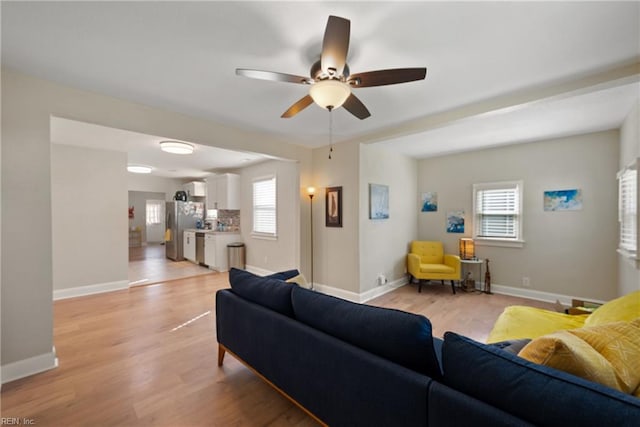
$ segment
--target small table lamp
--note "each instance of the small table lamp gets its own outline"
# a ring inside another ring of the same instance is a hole
[[[473,239],[469,238],[461,238],[459,241],[459,246],[460,258],[464,260],[468,260],[475,259],[475,247]]]

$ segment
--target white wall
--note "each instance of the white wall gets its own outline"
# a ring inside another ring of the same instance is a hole
[[[97,150],[57,144],[52,144],[51,159],[51,172],[53,283],[53,290],[128,281],[128,238],[126,153],[111,151]]]
[[[240,208],[242,237],[245,244],[247,268],[252,268],[267,271],[281,271],[300,267],[300,246],[299,242],[300,228],[300,196],[299,167],[297,162],[273,160],[244,168],[240,172],[241,210]],[[252,236],[253,214],[253,183],[254,179],[276,174],[277,220],[277,239],[265,239]]]
[[[418,192],[434,191],[438,193],[438,212],[419,213],[418,234],[421,240],[443,240],[447,252],[458,254],[458,239],[472,234],[472,183],[517,180],[524,180],[524,248],[478,247],[477,256],[491,260],[492,283],[522,289],[522,276],[530,277],[530,290],[592,299],[609,300],[617,295],[618,272],[616,251],[617,243],[617,193],[616,174],[619,153],[618,131],[609,131],[432,158],[420,161],[418,169]],[[582,188],[584,209],[580,211],[543,212],[543,191],[567,189]],[[446,211],[463,208],[466,221],[464,235],[445,233]]]
[[[634,160],[640,157],[640,102],[637,102],[633,109],[628,115],[623,124],[620,131],[620,156],[619,169],[626,167]],[[636,290],[640,289],[640,269],[629,260],[619,255],[618,260],[619,282],[618,295],[624,295]]]
[[[383,273],[390,282],[406,278],[406,255],[409,249],[409,243],[417,237],[418,198],[417,193],[417,160],[372,146],[360,145],[360,212],[359,216],[360,230],[360,294],[378,286],[377,277]],[[389,219],[381,220],[369,220],[369,187],[371,183],[389,186]]]

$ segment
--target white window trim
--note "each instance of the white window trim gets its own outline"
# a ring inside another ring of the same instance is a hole
[[[640,164],[640,157],[622,170],[618,172],[617,176],[618,184],[618,211],[619,231],[617,252],[622,256],[632,262],[636,268],[640,268],[640,253],[639,249],[640,243]],[[635,184],[635,195],[636,235],[636,245],[635,249],[626,248],[622,246],[622,240],[621,236],[623,219],[621,189],[620,184],[623,177],[631,171],[635,171],[636,175]]]
[[[278,227],[278,208],[277,203],[278,197],[278,182],[276,174],[272,174],[254,178],[252,181],[252,230],[250,234],[252,238],[266,240],[277,240],[278,234],[277,235]],[[253,200],[254,194],[254,185],[256,182],[263,181],[271,180],[271,179],[275,180],[275,233],[270,233],[255,231],[255,208]]]
[[[472,210],[473,220],[473,238],[475,243],[479,246],[490,246],[503,247],[520,248],[524,247],[525,241],[523,237],[523,203],[524,195],[523,180],[516,181],[505,181],[473,184],[472,199],[473,206]],[[515,186],[518,190],[518,225],[517,238],[513,239],[478,236],[477,203],[477,191],[492,189],[510,188]]]

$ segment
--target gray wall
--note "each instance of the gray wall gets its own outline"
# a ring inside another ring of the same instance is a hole
[[[17,375],[27,375],[26,368],[32,372],[53,367],[53,273],[50,116],[57,116],[111,127],[224,148],[262,153],[277,157],[297,160],[301,175],[308,176],[311,164],[311,151],[283,140],[209,121],[194,118],[52,83],[4,69],[2,73],[2,126],[1,187],[2,227],[0,231],[1,246],[2,320],[1,362],[4,377],[8,363]],[[126,225],[112,229],[113,234],[122,231],[126,243]],[[292,231],[299,240],[300,228]],[[123,189],[124,202],[126,207],[126,189]],[[292,251],[301,249],[298,242]]]
[[[272,160],[244,168],[240,171],[241,203],[240,216],[242,237],[246,247],[246,266],[266,271],[280,271],[300,267],[300,246],[298,238],[300,227],[300,198],[299,167],[297,162]],[[277,220],[277,239],[258,238],[251,235],[253,220],[252,184],[255,178],[263,177],[276,174]]]
[[[358,294],[360,290],[359,266],[360,260],[359,248],[360,192],[359,179],[360,145],[356,143],[346,143],[335,146],[331,160],[328,159],[328,146],[313,150],[313,171],[312,184],[317,190],[313,205],[314,231],[314,282]],[[325,226],[325,201],[326,187],[342,186],[343,217],[342,222],[343,226],[339,228]]]
[[[121,152],[87,149],[68,145],[52,144],[51,161],[52,216],[53,289],[64,289],[99,284],[127,281],[128,271],[127,265],[128,259],[126,248],[128,247],[127,220],[126,211],[127,207],[126,174],[127,154]]]
[[[378,275],[383,274],[390,282],[396,280],[405,278],[406,268],[406,257],[410,241],[414,240],[417,234],[417,160],[382,149],[366,145],[360,145],[360,213],[359,217],[360,231],[360,293],[376,288]],[[389,186],[389,219],[379,220],[369,220],[369,187],[371,183]]]
[[[517,180],[524,180],[524,248],[515,248],[482,246],[476,250],[478,257],[491,259],[492,283],[522,289],[522,276],[530,277],[530,290],[594,299],[607,300],[617,296],[617,191],[616,174],[619,156],[618,131],[609,131],[426,159],[419,162],[418,171],[418,192],[438,191],[438,212],[418,214],[418,235],[421,240],[443,240],[447,252],[458,253],[458,238],[472,236],[472,183]],[[582,188],[584,209],[580,211],[548,212],[543,211],[543,191],[567,189]],[[466,221],[464,235],[445,233],[446,211],[463,208]]]
[[[638,102],[629,114],[624,122],[620,132],[620,158],[619,169],[624,168],[640,156],[640,102]],[[619,281],[618,294],[624,295],[636,290],[640,290],[640,267],[622,256],[618,256]]]

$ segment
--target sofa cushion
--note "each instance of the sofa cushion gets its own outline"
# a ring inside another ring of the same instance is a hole
[[[636,425],[640,417],[640,400],[615,390],[554,369],[532,363],[493,346],[483,344],[451,332],[446,332],[442,355],[444,374],[444,382],[451,387],[537,425],[557,426],[578,425],[604,425],[627,426]]]
[[[603,384],[629,394],[633,393],[640,387],[640,318],[631,323],[619,322],[558,332],[537,338],[527,345],[518,355],[532,362],[555,368],[589,380]]]
[[[585,321],[585,326],[593,326],[620,321],[631,321],[639,317],[640,317],[640,291],[636,291],[626,295],[607,302],[593,312]]]
[[[532,341],[531,339],[524,339],[520,339],[508,340],[490,344],[514,355],[517,355],[526,345]]]
[[[271,309],[287,316],[292,317],[293,311],[291,300],[291,291],[296,285],[287,283],[282,280],[271,277],[264,277],[258,276],[244,270],[232,268],[229,272],[229,279],[233,293],[255,303]]]
[[[290,269],[292,270],[288,270],[274,273],[263,277],[268,278],[278,279],[279,280],[286,281],[290,279],[299,275],[300,274],[298,270],[296,269]]]
[[[294,315],[298,320],[312,327],[393,362],[436,379],[442,377],[434,349],[431,325],[426,317],[397,310],[370,306],[351,302],[302,288],[296,287],[292,293],[292,299]]]

